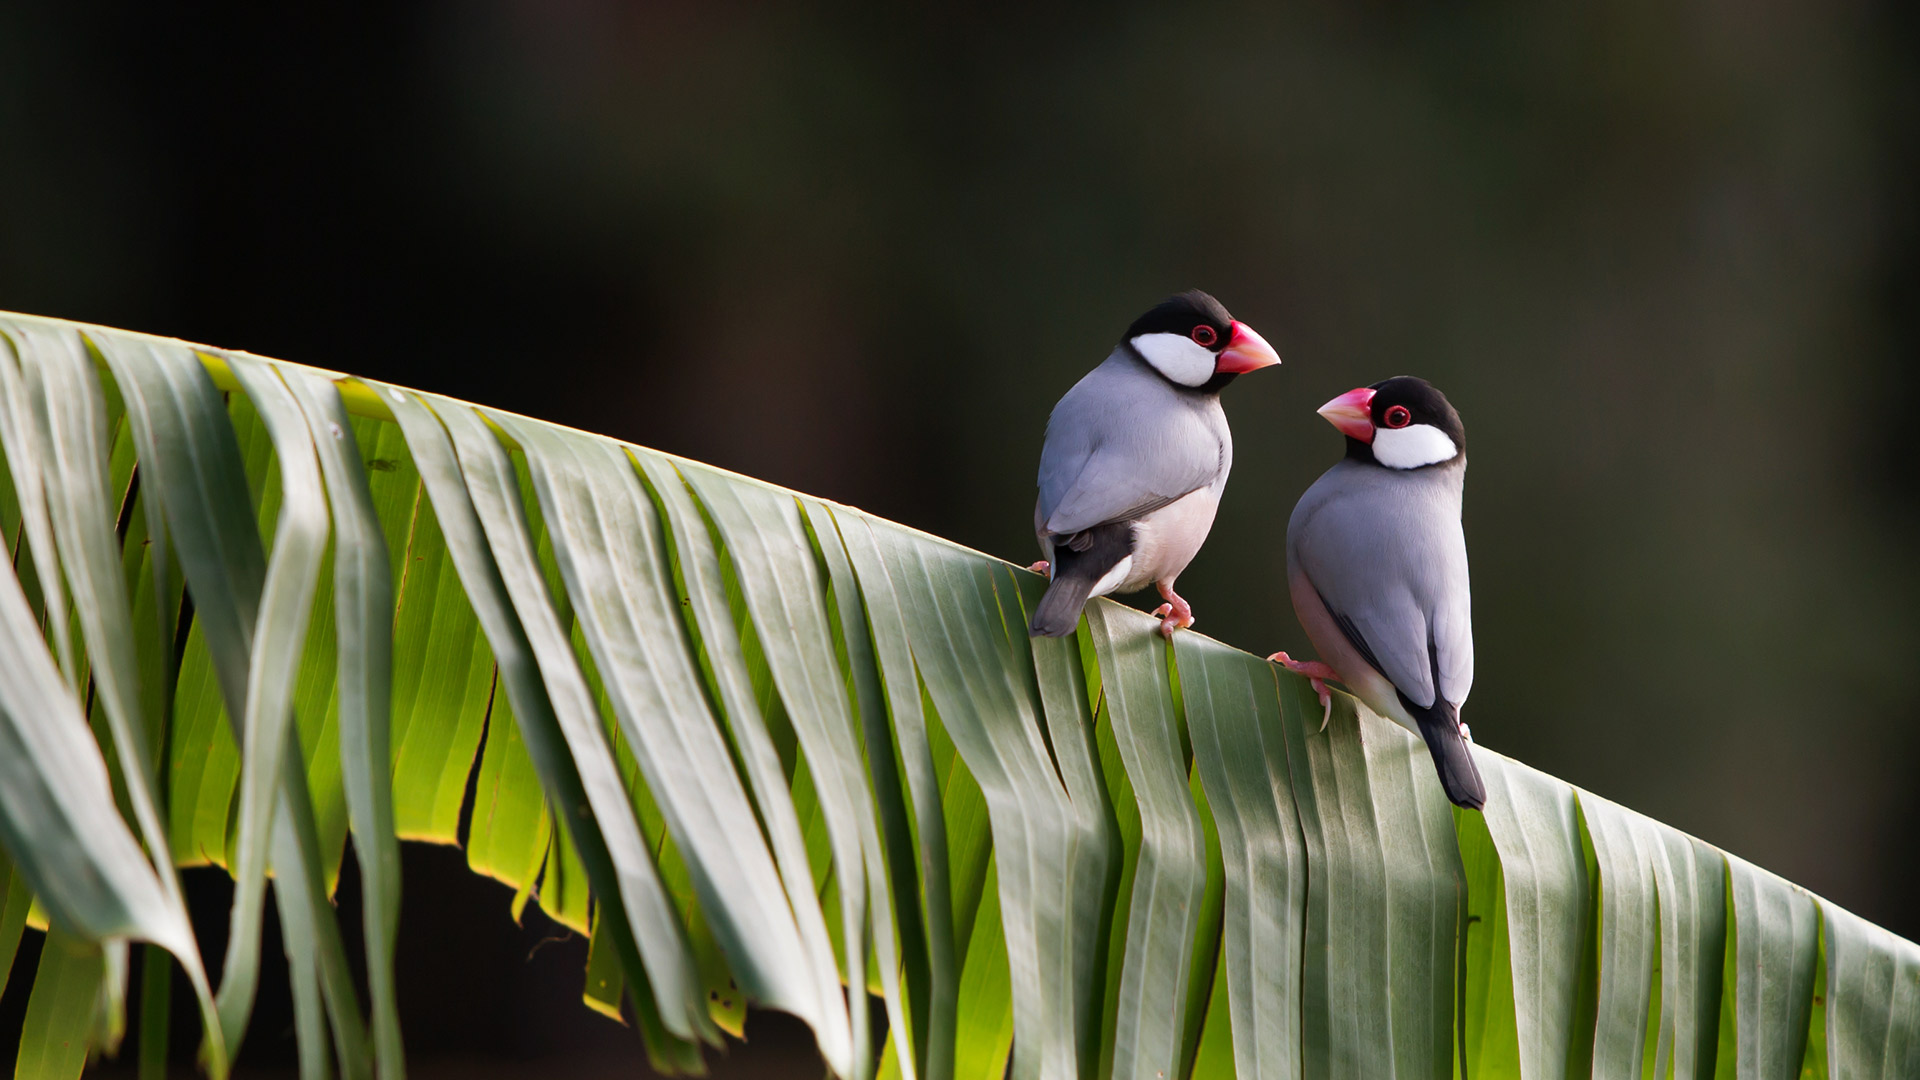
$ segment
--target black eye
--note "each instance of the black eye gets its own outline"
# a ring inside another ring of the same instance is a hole
[[[1190,335],[1193,341],[1203,347],[1211,348],[1218,341],[1218,335],[1214,328],[1208,325],[1202,324],[1194,327]]]
[[[1405,406],[1395,405],[1388,408],[1384,413],[1383,420],[1386,427],[1393,429],[1398,429],[1407,426],[1411,420],[1411,413]]]

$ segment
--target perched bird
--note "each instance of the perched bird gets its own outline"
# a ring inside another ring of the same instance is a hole
[[[1057,637],[1073,633],[1089,598],[1156,584],[1165,602],[1157,611],[1163,635],[1193,624],[1191,606],[1173,590],[1174,581],[1198,551],[1210,529],[1232,462],[1232,442],[1218,393],[1238,375],[1281,362],[1265,339],[1232,317],[1212,296],[1196,290],[1170,297],[1135,320],[1107,359],[1082,379],[1056,404],[1047,426],[1038,475],[1035,528],[1046,559],[1031,567],[1052,580],[1031,621],[1032,634]]]
[[[1326,403],[1317,411],[1346,436],[1346,457],[1321,476],[1298,501],[1289,522],[1286,547],[1289,590],[1297,617],[1324,663],[1295,662],[1282,651],[1269,658],[1310,677],[1330,717],[1326,678],[1342,682],[1371,708],[1423,737],[1447,795],[1455,804],[1478,810],[1485,802],[1485,787],[1468,749],[1468,731],[1458,716],[1472,684],[1473,659],[1468,562],[1462,523],[1466,439],[1460,417],[1441,392],[1420,378],[1402,376],[1350,391]]]

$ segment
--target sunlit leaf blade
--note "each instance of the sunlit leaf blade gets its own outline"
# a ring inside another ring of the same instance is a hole
[[[214,675],[229,716],[245,716],[254,647],[254,624],[266,573],[259,533],[252,517],[245,466],[235,434],[201,357],[176,344],[100,341],[100,346],[122,392],[147,471],[144,496],[164,511],[168,534],[183,543],[179,551]],[[311,928],[314,939],[293,944],[316,956],[334,1015],[333,1030],[348,1068],[357,1068],[360,1021],[338,933],[322,890],[318,845],[304,770],[297,757],[281,754],[262,786],[277,802],[269,844],[282,881],[276,892],[284,927]],[[222,1025],[232,1047],[245,1020],[257,980],[257,936],[239,933],[229,938],[229,978],[222,978]],[[295,618],[282,611],[276,615],[277,654],[297,656]],[[277,374],[262,362],[235,358],[282,407]],[[315,519],[309,506],[298,511],[319,524],[320,542],[307,541],[297,562],[306,562],[325,541],[325,503]],[[224,846],[224,837],[201,837],[197,850]],[[291,671],[275,671],[275,684],[290,682]],[[291,692],[278,684],[270,693],[284,701]],[[206,684],[183,682],[182,697]],[[257,894],[250,891],[249,911],[258,911]],[[281,427],[304,433],[290,417]],[[244,925],[259,926],[257,913]]]
[[[558,818],[561,827],[552,829],[537,892],[540,909],[557,923],[583,936],[590,932],[591,890],[578,849],[573,841],[565,819]],[[653,846],[651,837],[645,837],[649,850]]]
[[[1141,819],[1140,859],[1133,878],[1127,924],[1124,929],[1127,945],[1118,991],[1112,1057],[1115,1075],[1175,1075],[1184,1043],[1190,953],[1206,879],[1205,842],[1199,815],[1190,798],[1185,755],[1167,680],[1167,646],[1152,619],[1111,603],[1090,604],[1086,621],[1101,662],[1100,676],[1120,756],[1133,785]]]
[[[82,1074],[92,1044],[91,1035],[100,1006],[101,981],[107,976],[105,959],[100,946],[54,928],[44,941],[21,1033],[19,1053],[14,1072],[15,1080],[74,1080]]]
[[[16,329],[23,365],[33,371],[44,390],[44,400],[37,404],[44,421],[36,433],[46,441],[31,451],[45,471],[45,489],[53,534],[60,548],[89,661],[88,675],[107,718],[136,822],[149,849],[164,857],[167,850],[165,832],[155,808],[148,722],[143,714],[130,604],[114,520],[107,515],[120,501],[110,493],[107,458],[109,441],[102,390],[78,334]],[[171,872],[159,875],[171,902],[180,902]]]
[[[1015,1019],[1009,983],[1008,953],[1003,936],[995,864],[989,859],[980,909],[974,923],[960,986],[954,1075],[962,1080],[988,1080],[1006,1075],[1010,1050],[1015,1037]]]
[[[865,778],[847,689],[841,681],[824,603],[825,587],[794,497],[759,484],[741,483],[707,467],[686,463],[679,468],[714,522],[729,553],[774,678],[808,764],[829,840],[840,905],[843,978],[856,993],[865,988],[869,914],[867,873],[883,874],[872,800]],[[866,1009],[850,1008],[851,1058],[830,1063],[843,1075],[855,1078],[871,1077],[874,1067]]]
[[[1190,948],[1190,976],[1186,995],[1180,1073],[1189,1072],[1195,1062],[1210,1008],[1214,1003],[1214,984],[1220,977],[1219,957],[1223,936],[1225,882],[1224,863],[1217,824],[1197,769],[1189,768],[1189,793],[1201,820],[1205,857],[1205,884]],[[1175,691],[1176,713],[1185,716],[1180,707],[1181,696],[1177,685]]]
[[[222,693],[209,645],[197,611],[187,634],[176,679],[172,717],[163,758],[169,792],[169,842],[181,867],[205,865],[230,866],[228,828],[239,767],[238,749],[222,701]]]
[[[1632,815],[1639,828],[1650,837],[1661,918],[1661,953],[1658,989],[1663,1027],[1653,1075],[1681,1080],[1711,1077],[1717,1044],[1718,1018],[1725,932],[1724,870],[1717,853],[1700,841],[1638,815]]]
[[[392,409],[403,427],[466,589],[492,646],[529,751],[545,787],[564,810],[597,894],[610,904],[618,900],[627,918],[613,921],[628,970],[645,971],[653,993],[638,1007],[644,1035],[651,1016],[664,1026],[662,1034],[675,1040],[715,1039],[687,944],[641,837],[591,697],[551,603],[527,531],[516,478],[500,444],[474,411],[454,401],[431,399],[439,418],[406,393],[390,389]]]
[[[1225,958],[1223,954],[1215,957],[1211,963],[1218,971],[1213,983],[1190,1076],[1195,1080],[1231,1080],[1242,1074],[1235,1060],[1235,1037],[1231,1014],[1228,980],[1225,976]],[[1298,1076],[1296,1068],[1287,1065],[1285,1070],[1276,1067],[1263,1074],[1257,1071],[1245,1072],[1247,1076],[1260,1077],[1269,1075]],[[1221,941],[1223,949],[1226,942],[1223,934]]]
[[[444,537],[395,424],[379,422],[375,456],[369,459],[376,495],[396,475],[404,481],[406,531],[399,551],[397,612],[393,635],[393,776],[395,829],[401,838],[456,844],[463,797],[479,750],[494,686],[493,658],[449,557]],[[383,524],[393,524],[383,511]]]
[[[1455,1060],[1457,1075],[1466,1078],[1522,1075],[1512,978],[1511,934],[1500,858],[1486,824],[1486,815],[1461,811],[1454,816],[1465,884],[1465,918],[1460,942],[1457,981]]]
[[[168,683],[159,666],[169,658],[142,654],[136,646],[136,628],[158,629],[146,620],[136,621],[127,590],[127,574],[113,516],[123,501],[127,480],[110,481],[107,398],[77,332],[15,327],[21,360],[33,375],[25,382],[40,386],[45,399],[35,407],[41,420],[30,436],[47,440],[17,459],[24,470],[36,458],[45,470],[47,501],[87,651],[90,688],[112,734],[120,781],[149,853],[158,861],[156,879],[173,923],[187,928],[184,903],[172,865],[164,820],[155,799],[154,728],[160,718],[148,716],[149,707],[164,700]],[[177,953],[204,1010],[211,1006],[210,990],[189,927],[183,940],[159,942]],[[124,976],[124,944],[109,944],[108,955],[114,961],[110,988],[117,991]],[[210,1062],[216,1071],[224,1070],[225,1049],[214,1048]],[[132,454],[123,452],[118,459],[127,479],[132,475]],[[107,1015],[117,1024],[122,1014],[117,997]]]
[[[468,865],[474,871],[494,878],[517,890],[512,913],[517,921],[532,890],[550,845],[551,820],[534,764],[523,741],[522,726],[515,721],[509,693],[494,693],[466,842]]]
[[[0,336],[0,445],[4,445],[11,472],[12,491],[30,553],[37,587],[34,608],[44,612],[54,653],[66,682],[78,690],[77,665],[70,636],[59,551],[54,534],[46,487],[46,471],[41,462],[47,442],[43,384],[35,365],[18,363],[15,350],[31,349],[28,335],[42,332],[8,322]]]
[[[575,613],[626,740],[679,851],[683,853],[702,907],[745,990],[759,1000],[814,1022],[818,1013],[813,987],[805,977],[804,950],[749,802],[706,702],[662,566],[660,529],[630,461],[617,445],[502,416],[501,423],[527,453],[543,512]]]
[[[1072,1020],[1076,1065],[1083,1076],[1100,1062],[1103,986],[1108,980],[1108,947],[1121,861],[1121,845],[1102,765],[1077,638],[1030,638],[1034,673],[1046,723],[1047,741],[1070,805],[1068,851],[1055,872],[1065,875],[1058,901],[1063,907],[1067,935],[1054,948],[1061,976],[1043,968],[1043,978],[1049,981],[1049,1006]],[[1046,587],[1038,575],[1014,571],[1020,608],[1001,605],[1002,624],[1015,639],[1023,632]],[[1063,1072],[1068,1063],[1062,1054],[1055,1063]]]
[[[14,866],[3,845],[0,845],[0,992],[4,992],[10,980],[12,966],[26,923],[32,899],[24,874]]]
[[[597,906],[594,912],[582,1000],[591,1008],[610,1018],[625,1023],[620,1009],[626,988],[625,973],[619,962],[618,951],[611,933],[602,933],[600,921],[604,911]]]
[[[914,1049],[921,1075],[928,1080],[948,1080],[954,1051],[954,1015],[960,990],[960,967],[954,944],[954,922],[947,850],[947,818],[941,806],[941,788],[927,734],[920,684],[895,588],[865,516],[844,506],[828,509],[859,586],[890,724],[884,741],[868,735],[868,760],[891,744],[906,791],[906,824],[920,873],[919,890],[897,889],[900,904],[916,907],[925,956],[925,975],[916,979],[911,964],[907,974],[914,1007]],[[896,837],[889,834],[889,864],[902,879],[906,865]],[[888,1053],[898,1053],[903,1041],[892,1038]],[[898,1060],[885,1074],[905,1074]],[[905,912],[899,924],[909,926]]]
[[[0,574],[0,836],[15,868],[49,907],[59,925],[91,940],[135,935],[184,956],[197,956],[183,910],[169,900],[154,869],[116,812],[107,769],[76,702],[49,654],[15,576],[10,570]]]
[[[1578,794],[1577,803],[1598,867],[1600,935],[1598,1017],[1593,1054],[1595,1074],[1631,1080],[1641,1075],[1655,969],[1659,950],[1657,900],[1649,855],[1634,824],[1618,806],[1586,793]]]
[[[909,1016],[901,985],[902,953],[916,972],[925,963],[918,913],[910,901],[917,891],[907,818],[879,676],[877,660],[857,579],[829,508],[816,500],[802,499],[802,506],[816,551],[825,565],[831,593],[832,630],[858,715],[856,744],[871,782],[867,790],[879,824],[863,822],[860,836],[869,892],[870,942],[892,1041],[907,1048],[900,1065],[907,1080],[916,1080],[919,1074],[915,1024]],[[896,910],[895,895],[908,899]]]
[[[1391,1011],[1379,1006],[1390,999],[1389,933],[1391,921],[1378,828],[1368,787],[1359,723],[1350,699],[1337,697],[1332,719],[1321,732],[1320,707],[1304,679],[1281,677],[1279,683],[1293,792],[1311,870],[1308,876],[1302,993],[1302,1070],[1305,1077],[1368,1078],[1394,1075]]]
[[[401,1078],[405,1070],[393,969],[400,900],[400,855],[395,834],[390,733],[394,596],[388,550],[351,423],[331,381],[308,373],[289,373],[286,381],[306,421],[319,461],[334,525],[334,604],[338,643],[338,707],[341,768],[361,880],[367,976],[373,1012],[376,1059],[382,1078]]]
[[[1029,1034],[1014,1039],[1014,1076],[1077,1076],[1081,1025],[1095,1020],[1085,1012],[1092,988],[1074,979],[1086,971],[1085,953],[1099,925],[1099,911],[1074,911],[1089,876],[1104,887],[1105,868],[1077,855],[1082,829],[1045,739],[1034,677],[1020,655],[1028,649],[1022,609],[1005,565],[942,543],[922,543],[915,534],[874,518],[866,521],[885,567],[863,568],[863,578],[891,583],[916,661],[943,726],[985,798],[992,825],[998,896],[1016,1029]],[[956,898],[957,930],[981,942],[978,922]],[[1082,779],[1092,774],[1084,743],[1064,748]],[[959,823],[949,814],[950,856],[961,857]],[[960,1008],[963,1014],[994,1014],[983,1002],[969,1003],[963,988]],[[979,963],[969,947],[962,980],[973,979]]]
[[[778,747],[768,731],[748,661],[729,604],[719,553],[702,514],[671,460],[631,447],[628,452],[638,467],[664,523],[689,615],[688,628],[696,637],[766,835],[803,948],[814,1003],[815,1036],[828,1060],[851,1060],[850,1025],[825,920],[815,888],[800,823]]]
[[[1519,1074],[1527,1079],[1562,1076],[1575,1041],[1577,987],[1589,977],[1585,932],[1590,920],[1589,886],[1576,815],[1573,788],[1508,759],[1476,749],[1474,757],[1490,792],[1483,820],[1498,858],[1503,894],[1502,912],[1512,981],[1502,995],[1514,1009]]]
[[[329,528],[325,496],[310,439],[295,404],[272,368],[242,359],[234,363],[235,372],[274,434],[284,490],[274,548],[267,564],[258,609],[263,615],[251,637],[241,740],[243,754],[232,927],[219,1000],[223,1028],[231,1045],[238,1045],[252,1007],[257,982],[258,946],[275,809],[284,792],[278,787],[292,724],[293,690]],[[282,893],[294,891],[283,881]]]
[[[1224,935],[1216,995],[1231,1013],[1231,1039],[1226,1045],[1239,1075],[1250,1077],[1300,1078],[1301,957],[1308,871],[1299,824],[1294,807],[1278,696],[1271,665],[1195,634],[1176,634],[1174,642],[1195,759],[1219,829],[1226,879]],[[1216,1019],[1209,1017],[1205,1040],[1214,1040]]]
[[[1827,960],[1824,1040],[1826,1045],[1828,1075],[1836,1080],[1884,1080],[1920,1076],[1920,948],[1828,902],[1822,902]]]
[[[1729,1046],[1723,1032],[1716,1076],[1730,1076],[1742,1080],[1766,1080],[1797,1075],[1802,1063],[1810,1015],[1818,952],[1819,910],[1811,894],[1731,854],[1727,855],[1728,946],[1735,978],[1722,990],[1733,1017],[1733,1042]]]
[[[1430,756],[1421,740],[1389,722],[1363,712],[1360,730],[1380,832],[1381,856],[1387,872],[1393,1045],[1400,1075],[1437,1075],[1447,1070],[1453,1039],[1451,998],[1456,986],[1457,937],[1462,920],[1464,883],[1451,808],[1434,774]]]
[[[1920,1069],[1920,950],[1695,839],[1478,749],[1491,798],[1484,815],[1448,806],[1420,743],[1344,698],[1328,731],[1305,681],[1188,632],[1165,647],[1147,619],[1101,601],[1077,640],[1029,640],[1025,621],[1044,584],[1007,564],[851,510],[639,448],[291,365],[57,322],[0,316],[0,526],[14,569],[0,581],[0,840],[21,859],[0,861],[0,958],[10,965],[23,924],[72,936],[95,969],[67,979],[65,951],[44,962],[22,1061],[62,1076],[117,1044],[124,1027],[127,939],[172,921],[182,964],[198,962],[168,875],[148,857],[231,866],[245,897],[208,1046],[213,1066],[250,1011],[268,873],[288,953],[302,1076],[372,1077],[375,1066],[328,892],[348,824],[360,839],[382,1074],[401,1068],[383,956],[391,946],[394,835],[455,841],[464,790],[476,778],[468,857],[566,925],[593,930],[587,999],[608,1015],[630,1015],[656,1069],[699,1070],[702,1040],[740,1031],[748,997],[804,1015],[841,1076],[869,1074],[868,993],[886,999],[888,1077],[1327,1076],[1889,1077]],[[140,1008],[157,1016],[168,965],[148,958]],[[143,1038],[143,1072],[160,1070],[164,1045]]]

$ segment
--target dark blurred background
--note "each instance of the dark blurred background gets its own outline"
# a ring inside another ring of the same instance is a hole
[[[1920,937],[1920,620],[1916,571],[1916,64],[1914,7],[1819,0],[1401,4],[976,5],[934,11],[558,0],[341,5],[5,3],[0,3],[0,307],[169,334],[416,385],[678,452],[862,507],[1023,563],[1037,556],[1029,533],[1035,460],[1048,408],[1144,308],[1171,290],[1204,286],[1276,344],[1287,363],[1229,390],[1238,466],[1209,546],[1181,581],[1205,632],[1252,650],[1306,649],[1285,597],[1280,547],[1291,502],[1341,450],[1312,409],[1337,392],[1401,372],[1424,375],[1449,392],[1472,432],[1467,526],[1477,589],[1477,692],[1467,713],[1479,741],[1737,852],[1909,937]],[[431,1058],[446,995],[543,993],[572,1007],[578,972],[506,951],[495,976],[431,957],[402,971],[411,1046]],[[510,934],[502,888],[465,878],[457,857],[409,855],[408,932],[451,919],[450,957]],[[543,1060],[577,1044],[533,1038],[499,1052]]]

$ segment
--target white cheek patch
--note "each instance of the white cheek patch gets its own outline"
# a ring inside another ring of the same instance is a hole
[[[1396,469],[1413,469],[1450,460],[1458,453],[1457,447],[1445,433],[1431,425],[1417,424],[1397,429],[1378,427],[1371,445],[1374,458],[1382,465]]]
[[[1107,595],[1120,586],[1126,580],[1131,568],[1132,556],[1127,555],[1096,583],[1090,595],[1096,597]]]
[[[1216,357],[1214,353],[1196,343],[1186,335],[1164,332],[1140,335],[1132,339],[1133,346],[1154,368],[1171,381],[1188,387],[1198,387],[1209,381],[1215,375]]]

